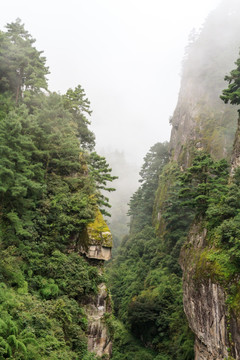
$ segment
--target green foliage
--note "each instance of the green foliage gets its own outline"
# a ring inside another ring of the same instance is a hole
[[[111,265],[109,272],[109,281],[111,288],[114,304],[116,314],[123,322],[127,324],[132,333],[148,347],[154,348],[156,352],[169,357],[169,359],[193,359],[193,340],[187,325],[182,306],[182,287],[181,278],[177,275],[171,274],[167,268],[163,268],[165,255],[160,242],[154,235],[154,231],[150,226],[147,231],[146,226],[142,232],[130,237],[127,241],[122,243],[118,251],[118,255]]]
[[[113,317],[111,319],[111,325],[113,329],[114,335],[113,339],[114,343],[113,351],[111,359],[116,360],[136,360],[140,359],[145,360],[156,360],[156,353],[149,349],[144,348],[139,340],[138,340],[126,329],[122,323]]]
[[[41,54],[33,45],[35,41],[25,29],[19,18],[16,21],[6,25],[7,31],[6,33],[2,32],[0,34],[0,73],[1,83],[0,92],[11,91],[14,95],[16,103],[23,99],[23,95],[27,96],[38,93],[43,89],[47,89],[46,75],[48,74],[48,69],[45,65],[46,59]]]
[[[107,163],[105,158],[101,156],[99,156],[96,152],[92,152],[90,155],[88,160],[89,164],[89,170],[91,178],[95,181],[96,185],[97,193],[97,202],[100,207],[102,214],[106,215],[107,216],[111,216],[102,206],[110,208],[112,206],[108,203],[109,199],[101,193],[102,190],[110,192],[115,191],[115,189],[111,187],[108,186],[108,182],[111,182],[119,177],[115,176],[112,176],[111,173],[112,170]]]
[[[86,341],[87,321],[84,311],[79,304],[86,301],[86,297],[90,297],[96,292],[97,286],[102,280],[96,267],[92,267],[82,258],[76,254],[67,255],[57,251],[50,257],[42,257],[40,252],[33,253],[25,247],[25,259],[17,257],[18,249],[9,248],[1,251],[3,257],[0,263],[1,274],[0,293],[0,309],[1,313],[0,330],[0,353],[5,354],[3,358],[10,358],[14,352],[15,359],[35,359],[59,359],[61,352],[69,359],[76,359],[86,354]]]
[[[240,245],[239,239],[240,239],[239,227],[240,211],[240,202],[239,179],[239,170],[238,168],[231,182],[222,191],[222,195],[219,202],[211,203],[206,213],[207,226],[209,230],[209,237],[210,243],[217,247],[219,250],[215,259],[213,260],[219,262],[224,274],[226,273],[223,260],[221,262],[221,257],[227,259],[227,263],[231,266],[232,270],[230,275],[233,276],[239,271]],[[227,280],[229,280],[229,276],[225,276]]]
[[[184,208],[190,209],[194,210],[194,214],[197,221],[203,221],[204,227],[208,229],[207,238],[207,242],[203,250],[193,253],[195,266],[195,273],[194,277],[196,285],[210,278],[213,282],[221,284],[228,295],[227,302],[230,311],[239,313],[239,286],[238,282],[240,251],[240,234],[239,230],[240,212],[240,194],[239,187],[240,171],[238,167],[229,183],[228,164],[224,160],[214,162],[209,155],[200,152],[193,162],[193,165],[188,169],[179,177],[181,186],[179,193],[179,198]],[[191,247],[188,251],[188,256],[191,256]]]
[[[152,224],[152,217],[154,201],[155,197],[155,193],[157,189],[160,175],[164,167],[167,163],[169,159],[168,143],[166,142],[164,143],[157,143],[151,147],[144,159],[144,163],[140,172],[141,179],[138,181],[142,184],[138,189],[133,195],[130,200],[129,207],[129,214],[131,218],[130,228],[132,232],[141,231],[145,225],[149,225]]]
[[[133,359],[137,353],[136,359],[193,359],[193,338],[186,321],[182,304],[182,290],[181,273],[178,263],[179,252],[189,226],[189,217],[183,218],[179,230],[175,220],[180,221],[182,215],[182,204],[179,197],[180,185],[172,185],[168,191],[171,195],[169,202],[165,204],[164,212],[160,215],[165,217],[167,223],[167,233],[158,238],[152,225],[152,217],[155,194],[158,187],[159,181],[165,183],[164,175],[168,159],[168,149],[167,144],[156,144],[147,155],[141,173],[142,178],[140,187],[131,199],[130,204],[131,225],[130,234],[124,238],[118,250],[116,258],[108,266],[109,285],[112,293],[115,311],[118,318],[126,324],[131,333],[148,349],[154,349],[155,354],[147,353],[142,349],[132,351],[131,347],[134,343],[133,338],[128,346],[123,329],[117,328],[115,331],[113,349],[113,359]],[[123,356],[120,357],[119,347]],[[191,220],[192,211],[189,211]],[[120,344],[124,341],[124,347]],[[174,174],[175,179],[178,174]],[[174,172],[178,173],[175,168]]]
[[[84,91],[79,84],[74,90],[70,89],[67,92],[63,97],[64,108],[70,111],[73,116],[75,121],[77,125],[77,133],[80,140],[81,147],[84,149],[93,150],[95,143],[94,138],[95,140],[94,134],[89,130],[88,126],[91,122],[87,119],[87,115],[91,115],[90,104],[89,100],[87,99]]]
[[[88,264],[79,255],[74,253],[67,255],[57,250],[55,250],[51,255],[45,259],[40,256],[42,255],[36,252],[31,254],[31,257],[24,256],[29,262],[30,267],[32,271],[28,279],[32,289],[39,291],[41,295],[45,298],[49,292],[48,298],[56,297],[57,294],[68,295],[68,297],[84,301],[84,297],[88,294],[95,293],[97,290],[97,286],[101,280],[101,278],[98,274],[97,268],[88,266]]]
[[[98,359],[87,352],[87,318],[82,306],[95,295],[99,284],[103,280],[96,266],[91,266],[77,251],[82,247],[87,248],[86,228],[89,223],[94,221],[98,203],[101,198],[101,188],[112,191],[106,184],[114,179],[106,160],[95,153],[87,153],[94,149],[94,136],[88,128],[89,122],[86,116],[90,114],[89,103],[82,88],[78,86],[74,91],[70,89],[66,95],[42,92],[47,89],[45,59],[33,46],[34,40],[17,18],[16,22],[7,25],[7,32],[0,32],[0,230],[0,313],[0,359],[37,360],[59,360]]]
[[[235,63],[237,65],[236,69],[232,70],[229,75],[225,76],[224,80],[228,81],[229,85],[228,88],[222,91],[223,95],[219,97],[226,103],[234,104],[239,105],[240,103],[240,59],[239,57]]]
[[[160,158],[158,171],[152,171],[151,167],[144,166],[142,173],[144,177],[143,183],[131,199],[130,212],[132,219],[130,235],[123,240],[116,257],[110,265],[109,274],[109,281],[112,292],[115,308],[115,312],[119,319],[123,321],[134,336],[140,340],[146,347],[153,348],[158,354],[157,359],[193,359],[193,337],[187,325],[183,310],[182,298],[181,272],[178,262],[180,251],[186,239],[189,228],[194,219],[205,216],[209,222],[209,230],[213,223],[221,223],[221,217],[233,213],[231,203],[238,205],[238,197],[232,195],[234,184],[228,186],[228,163],[224,160],[214,161],[211,156],[202,151],[197,151],[191,166],[184,171],[176,167],[162,164]],[[196,276],[210,278],[215,271],[214,280],[224,275],[229,279],[235,271],[235,264],[229,265],[230,256],[221,251],[211,253],[208,251],[199,258]],[[160,180],[159,189],[164,189],[159,212],[160,221],[164,222],[161,233],[157,237],[151,223],[154,200],[154,195]],[[233,227],[229,223],[229,228],[225,228],[225,234],[228,238],[227,243],[231,243],[236,237],[237,225]],[[235,240],[234,256],[238,256],[236,241]],[[230,189],[231,197],[227,196]],[[214,219],[210,218],[214,212]],[[228,209],[225,203],[229,204]]]
[[[196,216],[204,215],[206,212],[210,203],[218,203],[221,196],[225,193],[228,180],[228,163],[224,160],[214,162],[210,155],[204,152],[198,152],[193,161],[192,166],[187,169],[180,178],[182,188],[180,192],[180,196],[183,200],[182,205],[194,209]]]
[[[164,241],[162,245],[165,255],[162,261],[164,265],[173,272],[181,276],[181,272],[180,267],[177,261],[175,260],[179,258],[181,248],[185,241],[188,233],[189,228],[193,220],[194,216],[194,210],[190,207],[183,206],[184,201],[181,195],[183,184],[181,180],[182,176],[182,172],[177,168],[172,170],[172,182],[170,183],[165,195],[166,200],[162,202],[161,211],[161,216],[164,222],[164,226],[165,232],[164,237]],[[168,178],[168,172],[163,175],[162,181],[166,182]]]

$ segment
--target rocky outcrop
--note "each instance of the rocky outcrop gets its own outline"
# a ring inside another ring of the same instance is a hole
[[[171,120],[172,128],[170,142],[170,149],[174,160],[184,167],[188,167],[191,164],[193,153],[196,149],[208,151],[215,159],[218,159],[230,157],[234,135],[236,128],[236,117],[235,110],[229,105],[224,104],[219,98],[221,91],[220,89],[210,92],[208,82],[205,80],[205,83],[197,78],[189,77],[185,74],[180,91],[177,105]],[[222,77],[221,86],[221,90],[226,86]],[[210,75],[206,73],[204,79],[208,79]],[[227,72],[224,68],[223,73]],[[223,75],[219,74],[219,77]]]
[[[230,72],[238,55],[240,23],[239,24],[240,5],[239,1],[233,0],[224,0],[219,6],[208,18],[200,34],[193,34],[186,50],[186,55],[183,63],[181,87],[179,94],[177,106],[171,119],[172,128],[170,146],[174,159],[180,164],[186,166],[190,164],[192,150],[196,148],[202,148],[209,152],[214,158],[218,159],[231,156],[232,145],[236,128],[236,110],[231,105],[227,106],[219,98],[223,89],[228,86],[224,80],[224,76]]]
[[[235,136],[233,151],[231,159],[231,176],[233,176],[236,168],[238,168],[240,165],[240,114],[239,112],[238,125],[237,130]]]
[[[230,315],[226,302],[226,292],[222,285],[214,282],[209,273],[210,269],[207,263],[202,261],[204,252],[206,249],[206,242],[207,230],[202,228],[200,222],[198,225],[194,224],[189,234],[188,241],[182,250],[180,260],[183,272],[183,295],[184,308],[190,327],[196,336],[195,345],[195,360],[223,360],[228,359],[231,353],[231,359],[240,359],[240,329],[238,321],[236,317]],[[201,261],[203,266],[199,268]]]
[[[178,104],[171,120],[172,128],[170,145],[173,158],[182,168],[188,167],[191,163],[195,149],[203,149],[212,155],[216,160],[224,157],[230,159],[232,151],[232,146],[236,129],[236,108],[224,105],[219,98],[223,90],[227,85],[223,77],[230,72],[238,55],[240,22],[238,20],[240,12],[240,6],[239,1],[231,0],[226,0],[209,16],[201,32],[189,45],[183,67],[181,88],[179,94]],[[211,268],[212,264],[208,262],[207,257],[208,252],[214,252],[206,242],[207,232],[203,227],[201,220],[199,223],[192,226],[188,239],[181,253],[180,261],[183,272],[183,285],[184,307],[190,326],[196,337],[195,346],[195,360],[211,360],[240,359],[240,330],[238,318],[227,305],[227,291],[222,281],[218,281],[216,277],[211,276]],[[232,165],[231,174],[240,164],[240,126],[238,125],[233,154],[231,161]]]
[[[80,247],[79,252],[83,254],[90,259],[103,260],[105,261],[110,260],[111,256],[112,242],[112,235],[99,209],[96,213],[95,221],[89,224],[88,225],[86,231],[86,238],[85,242],[89,245],[86,247]]]
[[[105,283],[101,283],[98,287],[98,291],[95,297],[91,299],[85,306],[85,310],[88,318],[88,350],[100,357],[104,355],[106,359],[111,357],[112,347],[112,343],[105,320],[105,316],[112,311],[110,298]],[[103,273],[102,263],[110,259],[111,258],[112,236],[110,231],[100,211],[97,210],[94,222],[88,224],[86,231],[85,238],[86,247],[81,246],[78,250],[81,254],[83,254],[90,260],[94,259],[94,263],[98,268],[98,272]]]
[[[105,318],[105,314],[111,312],[111,304],[109,296],[107,292],[106,285],[103,283],[98,286],[98,293],[91,303],[86,306],[86,311],[88,318],[88,350],[100,356],[106,355],[110,358],[112,350],[112,342],[108,330],[107,326],[104,320]]]
[[[200,284],[198,290],[189,278],[188,281],[184,281],[184,306],[191,330],[196,334],[195,347],[195,360],[218,359],[224,359],[228,357],[228,350],[229,344],[227,330],[227,312],[225,304],[225,295],[223,289],[218,285],[211,282],[210,279],[208,283]]]
[[[90,245],[87,250],[87,251],[83,249],[80,251],[83,253],[88,257],[86,258],[93,259],[102,260],[107,261],[111,259],[111,248],[102,246],[103,245]]]

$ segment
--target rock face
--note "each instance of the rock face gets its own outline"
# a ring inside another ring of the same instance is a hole
[[[110,298],[105,284],[101,283],[98,287],[98,292],[95,298],[91,299],[85,307],[88,320],[88,350],[100,356],[105,355],[105,359],[110,358],[112,350],[112,343],[111,338],[108,332],[108,328],[105,319],[106,314],[112,312]],[[107,261],[111,258],[112,236],[110,231],[100,211],[97,210],[94,222],[89,224],[86,231],[86,242],[88,246],[87,248],[81,247],[77,250],[89,259],[93,259],[95,264],[98,268],[101,274],[103,270],[102,265],[103,261]]]
[[[111,312],[111,305],[108,293],[107,292],[106,285],[103,283],[98,286],[98,293],[92,303],[86,306],[86,312],[88,316],[88,350],[95,353],[99,356],[107,355],[109,359],[112,351],[112,344],[105,321],[104,320],[104,315]]]
[[[234,61],[238,56],[240,23],[238,20],[240,12],[240,1],[226,0],[208,17],[201,33],[189,45],[183,68],[181,88],[179,94],[178,104],[171,120],[172,128],[170,145],[173,159],[183,168],[188,167],[191,163],[194,149],[203,149],[212,155],[214,159],[230,158],[237,120],[236,108],[231,108],[223,104],[219,99],[223,89],[228,86],[223,79],[234,67]],[[209,249],[206,243],[207,233],[200,222],[192,226],[188,239],[181,253],[180,261],[183,272],[183,283],[184,307],[190,326],[196,337],[195,346],[195,360],[213,360],[240,359],[240,326],[238,318],[233,313],[229,314],[229,310],[227,306],[227,296],[223,285],[209,275],[207,261],[199,269],[199,263]],[[236,136],[232,160],[232,174],[240,162],[240,125]]]
[[[210,279],[204,271],[197,269],[198,262],[205,247],[205,242],[207,233],[206,229],[201,229],[201,224],[193,225],[189,235],[188,241],[181,253],[180,261],[183,272],[183,277],[184,309],[187,316],[190,327],[196,336],[195,345],[195,360],[223,360],[228,359],[230,354],[236,359],[240,359],[240,329],[238,321],[234,316],[230,316],[226,303],[226,295],[223,287]]]
[[[112,241],[112,235],[99,209],[96,213],[95,219],[93,223],[88,224],[86,232],[86,243],[89,244],[88,247],[84,248],[82,247],[79,249],[80,253],[85,254],[87,258],[92,259],[108,261],[111,257]]]
[[[171,120],[172,128],[170,146],[174,159],[181,165],[188,166],[191,162],[191,156],[192,148],[202,148],[208,151],[214,158],[219,159],[230,156],[236,127],[236,110],[231,105],[227,106],[219,98],[223,89],[227,87],[224,77],[227,74],[234,68],[234,63],[238,57],[240,22],[239,23],[240,5],[239,1],[233,0],[224,0],[216,10],[209,15],[200,34],[193,34],[187,49],[183,65],[181,86],[177,105]]]
[[[111,248],[102,246],[100,245],[90,245],[87,251],[82,250],[82,253],[85,253],[86,257],[90,259],[94,259],[107,261],[111,259]]]
[[[232,155],[231,160],[231,176],[233,175],[236,168],[240,166],[240,115],[239,113],[238,124],[237,130],[235,135],[234,146]]]

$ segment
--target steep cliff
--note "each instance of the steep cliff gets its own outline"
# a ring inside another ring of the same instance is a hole
[[[188,166],[191,162],[192,148],[204,148],[216,158],[229,157],[232,150],[232,144],[236,127],[236,113],[234,109],[230,107],[226,107],[219,98],[221,91],[225,87],[224,77],[231,69],[234,62],[238,54],[239,43],[238,38],[240,27],[238,19],[240,8],[236,1],[231,0],[229,1],[224,1],[207,19],[201,32],[197,34],[193,34],[186,52],[185,59],[183,64],[182,79],[178,102],[171,121],[172,127],[170,146],[174,158],[178,163]]]
[[[214,278],[214,273],[213,264],[208,260],[206,255],[208,251],[206,242],[207,232],[202,223],[192,225],[189,235],[188,240],[182,250],[180,260],[183,271],[183,291],[184,295],[183,299],[185,312],[192,330],[196,336],[195,343],[195,360],[212,360],[216,359],[221,360],[234,356],[234,359],[240,359],[240,326],[239,319],[232,315],[226,302],[228,295],[227,290],[223,283]]]
[[[191,164],[195,149],[208,151],[216,160],[223,157],[231,160],[231,176],[240,164],[239,123],[236,133],[237,121],[236,107],[232,109],[220,102],[219,96],[226,85],[223,80],[225,74],[231,70],[236,59],[239,46],[238,38],[239,28],[238,18],[240,11],[239,4],[234,1],[223,1],[219,8],[209,16],[201,32],[189,47],[183,70],[182,82],[177,106],[172,119],[171,147],[173,158],[183,169]],[[239,305],[239,273],[236,241],[233,246],[233,242],[237,237],[232,229],[237,223],[237,215],[238,211],[229,200],[223,199],[209,212],[206,221],[206,216],[198,216],[191,228],[186,242],[181,251],[180,262],[183,272],[183,296],[184,308],[190,326],[195,336],[195,360],[211,360],[240,359],[240,328]],[[230,200],[230,193],[237,199],[236,188],[234,193],[236,182],[225,191],[223,195]],[[210,224],[214,216],[218,219],[214,225]],[[236,249],[230,250],[230,245]]]
[[[93,352],[97,354],[97,356],[101,356],[105,355],[109,358],[112,352],[112,342],[110,336],[108,332],[108,328],[104,320],[107,313],[109,314],[112,311],[110,298],[105,283],[101,283],[98,287],[98,293],[91,303],[86,306],[86,311],[88,318],[88,351]]]
[[[112,313],[111,303],[111,299],[104,281],[98,285],[97,294],[86,302],[85,309],[88,320],[88,351],[92,352],[101,357],[101,356],[105,355],[105,359],[110,358],[112,351],[112,342],[105,319],[105,315]],[[87,241],[88,245],[87,249],[81,247],[78,249],[81,254],[84,254],[89,261],[93,261],[97,267],[99,275],[102,276],[104,271],[103,262],[111,258],[112,240],[112,235],[100,211],[97,209],[95,220],[87,226],[86,233]]]
[[[80,245],[76,248],[81,254],[85,254],[88,259],[93,259],[101,261],[101,260],[106,261],[111,259],[112,241],[112,235],[99,209],[96,213],[95,220],[91,223],[87,225],[85,236],[86,238],[86,243],[88,244],[87,248]]]

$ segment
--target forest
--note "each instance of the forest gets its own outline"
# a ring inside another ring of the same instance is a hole
[[[172,132],[170,141],[158,142],[151,146],[144,158],[137,190],[131,195],[128,206],[129,228],[126,224],[126,202],[130,191],[126,181],[122,183],[121,201],[110,203],[119,174],[113,171],[106,158],[95,151],[95,136],[90,129],[91,105],[84,90],[80,84],[62,94],[49,91],[47,78],[49,72],[43,52],[36,49],[34,40],[20,19],[6,25],[5,31],[0,31],[0,302],[0,359],[36,360],[40,359],[59,360],[171,360],[240,359],[240,284],[239,280],[240,238],[239,222],[240,212],[240,134],[239,130],[240,80],[240,59],[236,57],[239,29],[237,13],[229,12],[227,19],[223,10],[228,4],[223,2],[220,9],[211,14],[200,32],[191,39],[183,61],[182,80],[177,107],[171,119]],[[105,240],[109,230],[107,223],[111,229],[115,246],[112,259],[104,263],[98,252],[111,248],[111,240]],[[122,154],[115,153],[119,168],[133,174]],[[93,307],[104,313],[97,326],[92,324]],[[215,39],[220,35],[212,30],[216,28],[224,29],[225,34],[220,43]],[[96,351],[103,341],[103,336],[106,343],[101,354]],[[91,246],[98,250],[97,255],[90,255]],[[211,333],[213,324],[222,323]],[[96,352],[89,346],[90,336]],[[103,283],[106,295],[100,292]],[[112,213],[114,221],[108,220]]]
[[[89,129],[90,104],[81,85],[69,90],[63,95],[48,91],[47,80],[48,70],[44,56],[34,46],[34,40],[19,19],[15,22],[6,25],[6,32],[0,32],[0,192],[1,200],[0,223],[1,257],[0,264],[1,287],[0,359],[89,359],[87,348],[87,319],[82,305],[86,299],[97,292],[97,286],[102,280],[102,275],[82,257],[70,250],[78,243],[86,247],[87,245],[84,233],[86,226],[94,220],[98,207],[107,215],[109,205],[107,197],[102,195],[101,190],[110,191],[114,190],[106,184],[114,179],[106,160],[94,151],[95,139],[94,135]]]
[[[200,32],[192,35],[183,61],[182,80],[178,102],[174,113],[170,120],[172,127],[170,143],[158,143],[151,147],[144,160],[140,174],[140,185],[129,201],[130,231],[123,239],[116,255],[107,267],[108,280],[113,299],[115,316],[123,322],[131,332],[145,347],[155,352],[147,355],[141,350],[132,349],[124,343],[121,349],[117,344],[113,348],[113,359],[119,348],[123,354],[115,359],[155,359],[159,360],[190,359],[240,359],[239,328],[239,263],[238,254],[239,237],[238,233],[239,199],[239,128],[237,107],[231,105],[239,105],[239,60],[237,56],[239,26],[237,22],[238,4],[224,2],[210,15]],[[216,28],[223,35],[219,38]],[[119,338],[117,332],[115,343]]]

